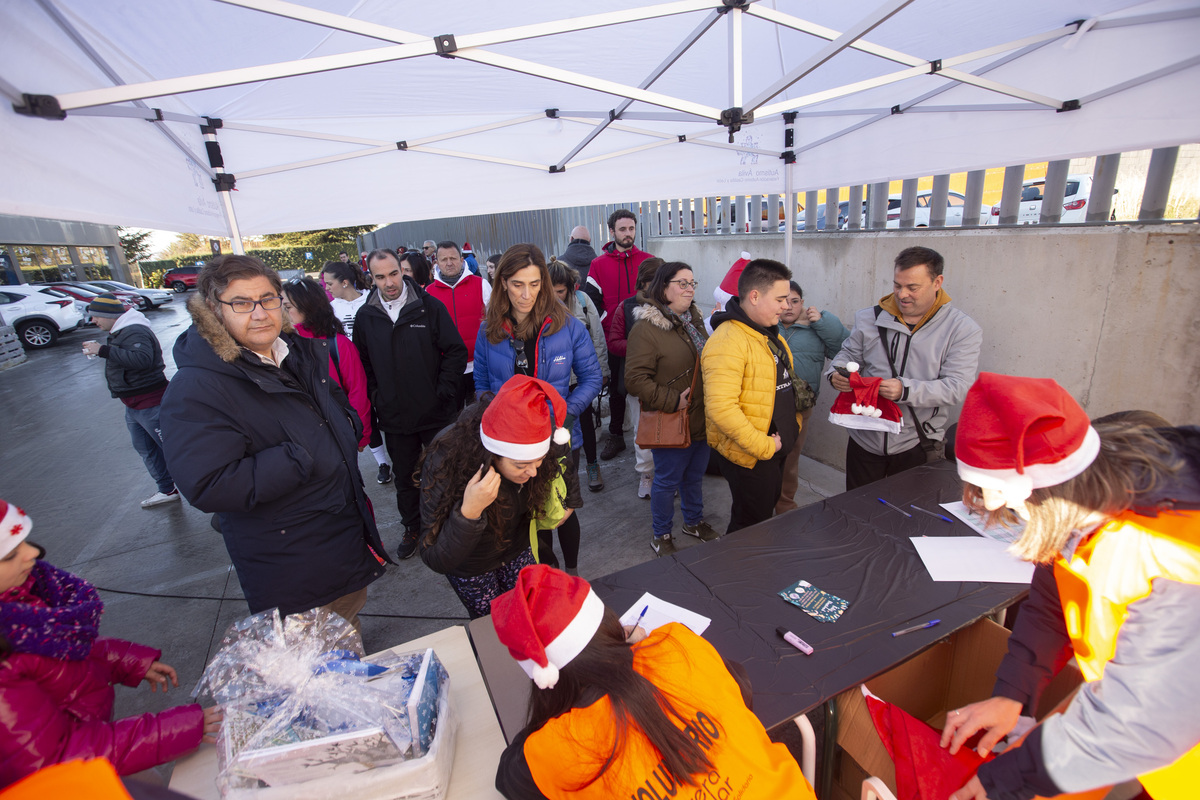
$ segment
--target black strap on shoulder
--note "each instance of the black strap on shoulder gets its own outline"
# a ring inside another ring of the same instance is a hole
[[[338,350],[336,336],[328,338],[330,350],[338,380],[339,385],[345,386],[344,381],[340,368],[340,355]]]
[[[909,404],[900,405],[902,411],[907,410],[912,417],[922,449],[927,452],[932,452],[938,444],[927,436],[920,421],[917,416],[914,408]],[[887,358],[892,377],[899,378],[887,338],[886,329],[878,325],[878,318],[883,309],[877,304],[874,309],[877,328],[881,344]]]

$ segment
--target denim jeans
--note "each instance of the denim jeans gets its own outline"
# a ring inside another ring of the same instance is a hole
[[[693,525],[703,520],[703,505],[702,480],[709,458],[710,448],[704,440],[695,441],[687,448],[653,448],[654,472],[651,496],[651,505],[654,536],[659,537],[672,533],[674,511],[674,493],[678,489],[684,524]]]
[[[175,485],[167,467],[163,450],[159,418],[160,407],[156,406],[137,410],[126,407],[125,417],[134,448],[141,456],[149,473],[157,485],[158,491],[166,494],[175,490]]]

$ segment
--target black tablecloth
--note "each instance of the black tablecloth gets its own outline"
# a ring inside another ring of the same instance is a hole
[[[704,636],[727,658],[741,662],[749,672],[754,691],[754,710],[768,730],[897,664],[986,615],[1022,599],[1029,586],[1014,584],[933,582],[908,537],[977,535],[958,520],[948,523],[909,508],[910,503],[941,513],[938,503],[961,499],[961,486],[951,463],[938,462],[782,515],[714,542],[681,551],[677,556],[648,562],[592,581],[593,589],[620,615],[647,592],[713,619]],[[849,602],[849,607],[835,623],[821,623],[776,594],[801,578]],[[816,648],[811,657],[797,651],[775,632],[782,625]],[[936,627],[893,638],[890,632],[935,618],[942,620]],[[880,496],[912,514],[910,519],[877,501]]]

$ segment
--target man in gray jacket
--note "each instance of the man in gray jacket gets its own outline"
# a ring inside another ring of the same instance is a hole
[[[878,394],[897,403],[904,417],[900,434],[851,429],[846,454],[846,488],[850,490],[922,464],[943,455],[945,430],[952,408],[960,405],[976,377],[983,330],[966,314],[950,305],[951,297],[942,289],[944,258],[926,246],[903,249],[894,262],[893,293],[883,298],[879,305],[857,311],[853,330],[825,373],[835,390],[850,391],[850,381],[836,370],[856,361],[861,376],[883,378]]]
[[[160,403],[168,385],[161,346],[146,317],[136,309],[127,310],[114,295],[107,293],[98,296],[89,305],[89,310],[98,327],[109,334],[106,344],[88,340],[83,345],[83,354],[105,359],[105,374],[110,393],[126,406],[125,417],[134,448],[141,456],[147,469],[157,486],[157,493],[139,503],[143,509],[179,501],[180,497],[166,463],[159,420]]]

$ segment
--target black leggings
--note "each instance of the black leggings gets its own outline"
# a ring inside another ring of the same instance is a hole
[[[595,463],[597,459],[597,449],[595,419],[593,407],[589,405],[584,411],[579,420],[582,438],[582,447],[587,463]]]
[[[578,508],[567,520],[557,528],[559,541],[563,554],[563,567],[573,569],[577,569],[581,534],[578,518]],[[560,565],[552,549],[552,530],[538,530],[539,552],[539,561],[556,567]]]

